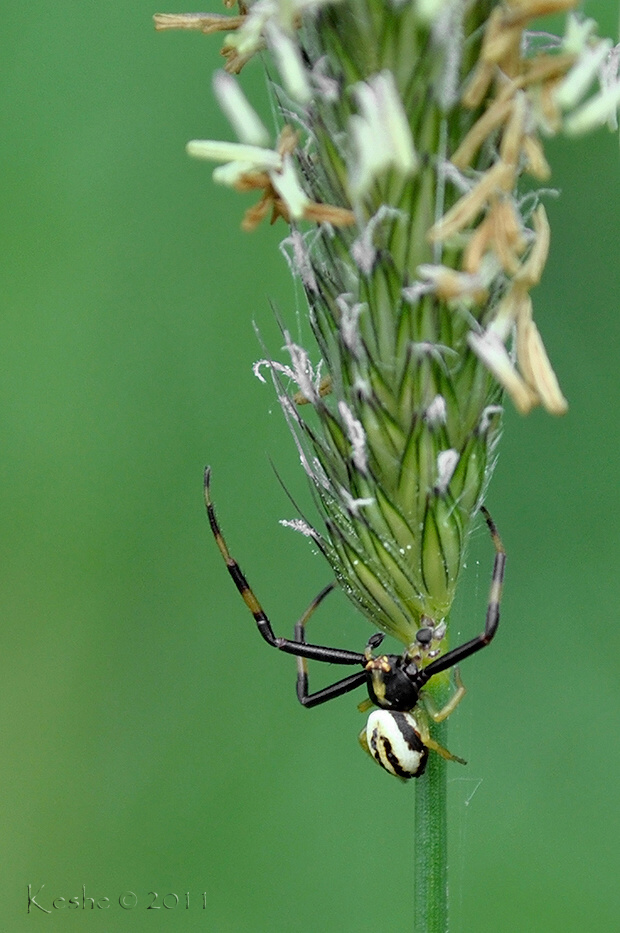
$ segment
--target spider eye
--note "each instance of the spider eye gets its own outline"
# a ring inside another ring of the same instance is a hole
[[[367,648],[372,651],[381,645],[385,637],[385,633],[378,632],[371,636],[367,644]]]
[[[423,647],[429,646],[433,638],[433,630],[428,627],[423,627],[418,630],[415,637],[418,644]]]

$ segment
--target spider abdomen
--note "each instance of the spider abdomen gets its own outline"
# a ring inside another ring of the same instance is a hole
[[[372,712],[367,720],[366,737],[369,751],[375,760],[387,771],[393,775],[405,779],[421,776],[425,770],[428,754],[428,750],[422,741],[416,720],[410,712],[395,712],[379,709]]]

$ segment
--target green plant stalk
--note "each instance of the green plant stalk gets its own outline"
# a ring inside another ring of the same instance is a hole
[[[448,929],[448,845],[447,788],[448,762],[439,754],[430,755],[425,774],[417,780],[415,790],[414,855],[414,933],[445,933]],[[434,726],[431,732],[434,739],[445,748],[447,743],[448,725],[447,720]],[[432,693],[439,706],[448,696],[447,682]]]
[[[448,876],[447,853],[448,836],[447,815],[447,761],[435,754],[429,762],[425,775],[417,781],[415,797],[415,836],[416,846],[414,852],[414,933],[446,933],[448,926]],[[440,742],[439,729],[436,734]],[[440,732],[448,732],[445,727]]]

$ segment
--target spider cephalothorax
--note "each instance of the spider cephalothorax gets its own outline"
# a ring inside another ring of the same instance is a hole
[[[406,655],[384,655],[368,660],[365,666],[369,696],[373,703],[382,709],[400,711],[409,711],[417,704],[419,693],[417,679],[419,672],[414,662],[408,660]]]
[[[305,626],[311,615],[336,584],[332,582],[318,594],[296,625],[293,640],[275,636],[270,622],[236,561],[231,556],[216,518],[210,494],[210,468],[205,469],[205,501],[212,532],[235,585],[252,613],[260,633],[269,645],[297,657],[297,697],[304,707],[312,707],[349,692],[366,683],[369,699],[362,707],[377,706],[360,736],[362,747],[388,772],[404,779],[421,776],[425,768],[429,748],[446,758],[465,763],[432,740],[428,727],[428,715],[436,722],[442,721],[455,709],[465,693],[457,668],[455,672],[456,691],[445,706],[438,710],[423,689],[431,677],[449,669],[490,643],[499,624],[499,608],[506,555],[495,525],[485,508],[481,507],[496,550],[484,632],[467,642],[440,655],[438,646],[445,632],[444,622],[435,625],[427,618],[417,633],[415,642],[400,655],[386,654],[375,657],[372,652],[379,647],[384,637],[380,632],[370,637],[364,653],[310,644],[305,641]],[[309,693],[306,658],[333,664],[362,667],[357,672],[313,693]]]

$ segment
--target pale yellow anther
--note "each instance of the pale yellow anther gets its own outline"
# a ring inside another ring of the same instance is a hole
[[[544,206],[541,204],[534,210],[533,221],[535,240],[529,255],[514,276],[514,282],[528,290],[539,283],[548,257],[550,241],[550,227]]]
[[[573,9],[578,5],[579,0],[511,0],[504,15],[507,23],[516,24],[523,26],[527,25],[528,21],[534,18],[553,14]]]
[[[506,27],[504,8],[498,7],[489,15],[478,63],[462,97],[463,106],[473,109],[482,102],[500,66],[503,72],[511,77],[515,75],[520,56],[521,27]]]
[[[488,289],[483,285],[480,276],[457,271],[449,267],[437,265],[423,265],[418,268],[418,273],[424,278],[433,282],[435,294],[448,302],[460,299],[468,299],[477,303],[483,303],[488,298]]]
[[[557,378],[552,368],[538,330],[532,319],[531,301],[528,294],[524,296],[517,322],[517,357],[520,369],[529,387],[536,393],[541,403],[552,415],[563,415],[567,410],[568,404],[560,389]]]
[[[199,14],[189,13],[185,14],[155,14],[153,18],[156,31],[175,30],[196,30],[206,34],[222,31],[229,32],[239,28],[247,18],[243,15],[233,16],[223,14],[197,13]]]
[[[504,344],[512,332],[516,321],[521,309],[524,292],[511,285],[500,302],[496,313],[492,321],[487,328],[487,335],[492,334]]]
[[[541,86],[539,98],[540,104],[540,110],[546,124],[546,128],[548,132],[555,134],[560,130],[562,122],[562,117],[561,110],[556,99],[556,90],[560,83],[560,78],[548,81]]]
[[[536,84],[562,77],[572,68],[576,60],[576,55],[572,53],[560,53],[555,55],[541,54],[523,62],[523,73],[520,79],[521,86]]]
[[[352,226],[356,221],[356,216],[352,210],[332,205],[313,202],[309,202],[303,210],[303,216],[306,220],[318,223],[328,223],[338,227]]]
[[[499,161],[484,174],[472,190],[459,199],[456,203],[429,231],[428,237],[431,242],[436,242],[444,240],[456,234],[472,223],[485,208],[493,195],[512,191],[515,179],[515,167]]]
[[[526,167],[529,174],[541,181],[547,181],[551,175],[551,169],[544,155],[544,150],[542,145],[536,137],[528,135],[523,138],[522,148],[526,161]]]
[[[470,346],[511,397],[518,411],[523,414],[527,414],[537,403],[537,397],[532,391],[516,370],[502,341],[492,333],[487,332],[481,335],[470,333],[468,339]]]
[[[520,257],[527,247],[527,242],[522,227],[519,214],[511,197],[492,197],[486,217],[480,222],[471,236],[464,251],[463,270],[470,274],[477,273],[480,269],[483,258],[488,252],[493,252],[497,258],[501,267],[511,276],[521,268]]]
[[[463,257],[463,270],[470,274],[475,274],[479,272],[483,258],[489,250],[491,243],[493,226],[491,218],[487,216],[484,220],[481,221],[473,232],[466,246]]]
[[[517,165],[522,147],[527,110],[526,94],[522,91],[515,93],[512,103],[512,107],[509,121],[503,134],[500,146],[500,159],[509,164]]]
[[[491,208],[490,215],[492,226],[492,239],[490,244],[504,269],[509,275],[514,275],[520,267],[519,257],[524,251],[527,245],[522,228],[519,215],[511,198],[502,198],[495,201]]]
[[[490,63],[479,61],[472,75],[467,84],[461,100],[464,107],[473,109],[481,104],[493,80],[495,74],[496,66]]]
[[[497,128],[503,124],[511,112],[513,104],[511,99],[499,99],[492,103],[488,110],[474,125],[462,141],[450,160],[456,167],[462,170],[470,166],[474,157],[484,142]]]
[[[542,339],[533,320],[530,325],[529,344],[530,358],[537,378],[536,388],[541,399],[542,404],[549,413],[556,415],[564,415],[568,409],[568,403],[561,390],[557,378],[548,358]]]
[[[246,54],[241,54],[234,45],[225,42],[222,48],[221,53],[226,60],[225,66],[225,71],[230,74],[239,74],[244,66],[254,55],[256,51],[252,51]],[[264,43],[257,50],[261,50],[266,47]]]
[[[493,64],[504,64],[506,60],[514,57],[515,48],[518,55],[520,49],[521,35],[522,30],[520,26],[508,21],[506,11],[502,6],[498,6],[492,13],[488,20],[480,56],[482,61]]]

